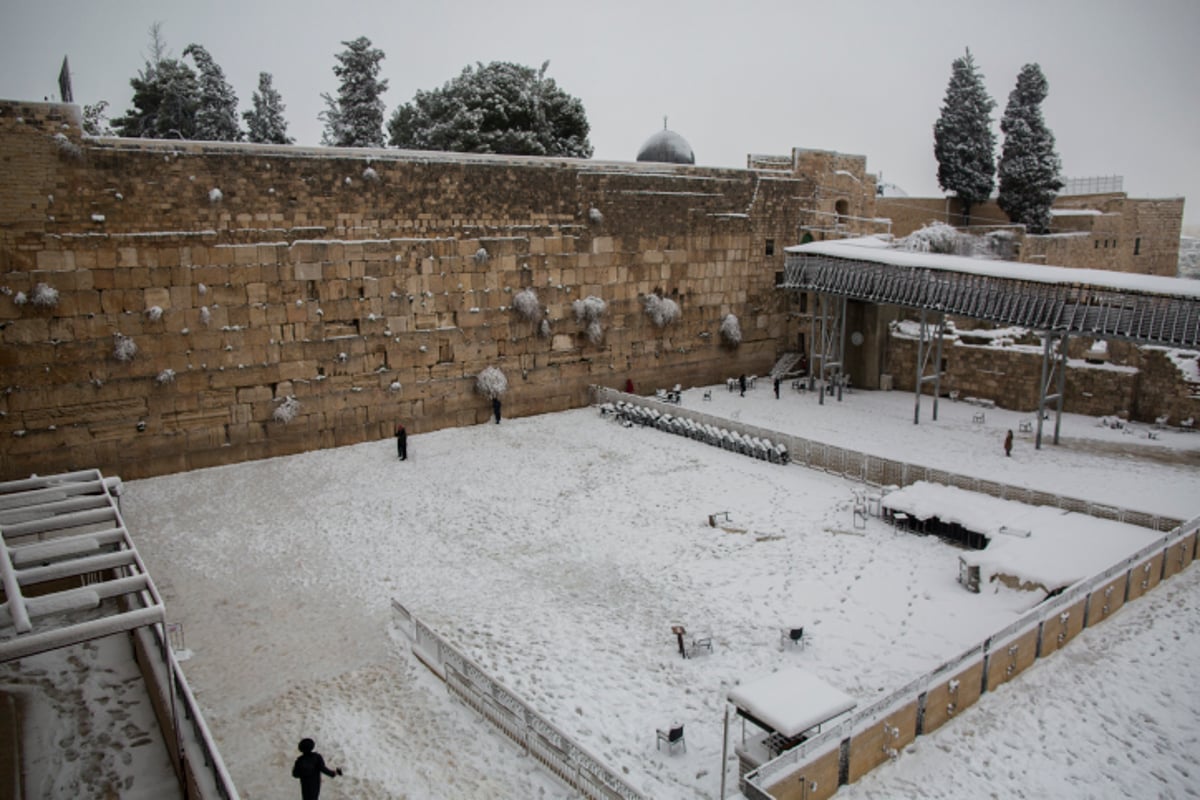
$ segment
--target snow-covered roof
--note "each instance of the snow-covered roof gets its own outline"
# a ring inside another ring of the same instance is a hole
[[[818,255],[905,267],[938,270],[1049,284],[1084,285],[1115,290],[1196,299],[1200,299],[1200,282],[1184,279],[1103,270],[1040,265],[1008,261],[979,259],[961,256],[903,251],[890,247],[888,241],[879,237],[862,238],[810,243],[786,247],[787,254]]]
[[[984,577],[1001,573],[1054,589],[1097,573],[1144,547],[1160,535],[1145,528],[1046,506],[1036,506],[968,491],[955,487],[921,481],[886,495],[882,501],[884,507],[924,520],[935,517],[945,523],[956,523],[973,532],[984,534],[991,541],[985,549],[963,553],[962,559],[972,565],[979,565]]]
[[[854,708],[857,703],[854,699],[808,672],[798,668],[786,668],[728,691],[728,699],[740,710],[786,737],[794,737]]]
[[[105,478],[98,469],[76,472],[0,483],[0,570],[6,601],[0,609],[0,663],[94,639],[98,637],[165,621],[161,600],[128,535],[114,497],[120,486],[119,480]],[[84,575],[101,576],[84,586],[81,579]]]

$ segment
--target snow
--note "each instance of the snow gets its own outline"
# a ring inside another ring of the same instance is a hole
[[[962,558],[968,565],[980,565],[983,582],[1000,573],[1053,590],[1063,588],[1103,570],[1154,541],[1158,534],[1147,529],[1050,507],[1038,506],[987,496],[957,488],[922,481],[886,495],[882,501],[883,506],[925,520],[935,517],[945,523],[956,523],[969,530],[987,536],[991,542],[985,550],[963,553]]]
[[[855,239],[809,243],[785,248],[787,253],[821,255],[907,267],[934,269],[1051,284],[1083,285],[1193,299],[1200,299],[1200,283],[1186,279],[1091,269],[1050,266],[931,253],[914,253],[896,249],[879,247],[879,237],[865,237],[862,241]]]
[[[409,461],[398,463],[390,440],[125,483],[123,515],[174,621],[187,630],[189,680],[242,795],[262,800],[295,796],[289,768],[304,735],[347,774],[325,784],[331,798],[569,797],[574,796],[446,691],[394,630],[390,603],[394,598],[649,797],[715,798],[720,784],[723,718],[729,692],[778,670],[799,667],[863,705],[898,688],[1013,622],[1041,596],[997,586],[976,596],[957,584],[959,550],[930,537],[907,536],[873,516],[862,531],[851,526],[855,484],[800,466],[773,465],[652,429],[620,427],[591,408],[409,436]],[[1035,780],[1038,795],[1078,796],[1107,774],[1137,797],[1130,773],[1162,792],[1182,794],[1191,781],[1173,766],[1190,763],[1200,717],[1200,700],[1178,680],[1200,656],[1200,570],[1191,569],[1084,634],[1027,680],[1024,675],[878,771],[903,776],[871,797],[918,796],[912,785],[946,797],[1020,795]],[[1155,441],[1121,435],[1087,417],[1066,415],[1061,445],[1034,450],[1029,434],[1019,434],[1012,458],[1003,457],[1002,434],[1025,415],[989,408],[985,425],[972,424],[973,406],[942,402],[938,421],[912,425],[912,394],[856,391],[820,406],[813,394],[790,391],[777,401],[765,381],[742,397],[721,385],[685,390],[683,408],[980,477],[1183,518],[1200,510],[1195,490],[1200,438],[1167,430]],[[713,632],[713,653],[682,660],[670,625]],[[687,752],[657,751],[655,730],[676,722],[687,725]],[[781,648],[778,631],[799,621],[811,641],[806,648]],[[708,514],[730,511],[726,527],[710,527]],[[1149,604],[1166,617],[1162,624],[1139,616]]]
[[[789,667],[729,691],[729,700],[756,719],[768,724],[774,730],[786,737],[794,737],[855,708],[855,700],[811,674],[799,668]]]

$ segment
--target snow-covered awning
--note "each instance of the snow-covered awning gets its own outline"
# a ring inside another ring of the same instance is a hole
[[[739,713],[760,725],[790,738],[816,727],[854,708],[857,703],[854,699],[808,672],[798,668],[788,668],[776,672],[764,678],[739,686],[728,693],[728,700],[736,706]]]
[[[0,483],[0,572],[5,600],[0,606],[0,663],[164,621],[163,604],[126,530],[114,494],[120,487],[119,479],[104,477],[98,469]]]
[[[1200,347],[1200,281],[1093,269],[1072,268],[896,250],[878,238],[814,243],[788,247],[782,289],[809,291],[880,303],[970,317],[1044,331],[1187,348]]]

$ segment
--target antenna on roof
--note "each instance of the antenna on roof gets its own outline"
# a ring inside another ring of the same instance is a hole
[[[664,120],[664,130],[666,130],[668,126],[667,125],[667,119],[668,119],[666,115],[665,114],[663,118]]]

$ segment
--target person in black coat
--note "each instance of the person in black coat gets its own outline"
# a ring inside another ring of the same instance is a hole
[[[744,397],[747,386],[747,381],[746,377],[743,373],[739,378],[740,395]]]
[[[1010,428],[1007,432],[1004,442],[1005,455],[1010,457],[1013,445],[1013,433]]]
[[[404,425],[401,423],[397,425],[395,435],[397,440],[398,456],[399,460],[406,460],[407,456],[406,442],[407,438],[406,430]]]
[[[497,397],[492,398],[492,407],[496,424],[499,424],[501,420],[501,400]]]
[[[331,770],[327,767],[322,756],[318,753],[314,752],[315,744],[311,738],[304,738],[298,743],[301,754],[295,761],[292,772],[293,777],[301,780],[302,800],[319,800],[322,774],[331,777],[342,776],[342,769]]]

